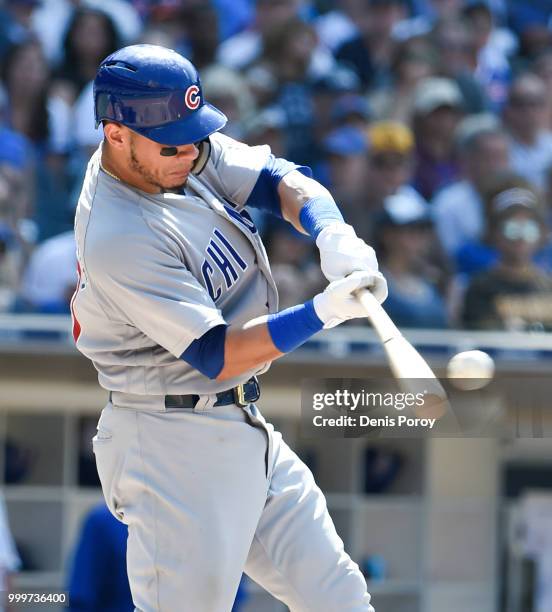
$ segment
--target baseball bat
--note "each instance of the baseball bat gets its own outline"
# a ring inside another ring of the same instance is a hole
[[[369,319],[385,350],[390,368],[400,387],[406,393],[420,393],[422,383],[424,394],[424,404],[415,410],[416,414],[423,418],[441,418],[447,410],[448,404],[447,394],[432,370],[425,360],[403,335],[370,291],[365,289],[357,292],[357,297],[364,308]],[[415,379],[423,379],[423,383],[420,381]]]

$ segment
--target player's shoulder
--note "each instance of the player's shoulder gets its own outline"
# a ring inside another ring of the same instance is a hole
[[[218,168],[224,165],[247,166],[249,167],[259,165],[262,167],[268,158],[271,152],[268,145],[251,146],[219,132],[209,136],[211,150],[208,165]]]

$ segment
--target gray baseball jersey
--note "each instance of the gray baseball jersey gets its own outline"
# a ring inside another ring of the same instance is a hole
[[[99,383],[108,390],[140,395],[188,394],[211,394],[231,387],[266,369],[268,364],[222,383],[208,378],[179,358],[192,341],[220,323],[239,324],[277,309],[277,293],[262,241],[244,206],[270,154],[268,146],[250,147],[218,133],[211,136],[211,154],[200,176],[190,175],[183,193],[148,194],[113,178],[100,168],[101,145],[90,160],[76,213],[75,228],[80,282],[72,301],[73,331],[78,349],[92,360],[99,374]]]

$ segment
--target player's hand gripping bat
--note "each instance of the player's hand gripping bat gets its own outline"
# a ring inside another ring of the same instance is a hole
[[[425,360],[405,338],[379,303],[369,290],[364,289],[357,292],[357,296],[373,326],[384,347],[390,367],[402,390],[408,393],[419,393],[422,385],[425,392],[425,404],[415,409],[416,414],[423,418],[441,418],[448,409],[448,401],[446,392]],[[423,383],[419,380],[416,383],[416,379],[423,379]]]

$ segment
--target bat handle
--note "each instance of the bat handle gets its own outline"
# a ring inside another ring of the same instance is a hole
[[[396,326],[375,297],[368,289],[361,289],[356,294],[357,298],[365,309],[366,313],[381,341],[384,344],[394,338],[400,337],[402,335],[400,331]]]

